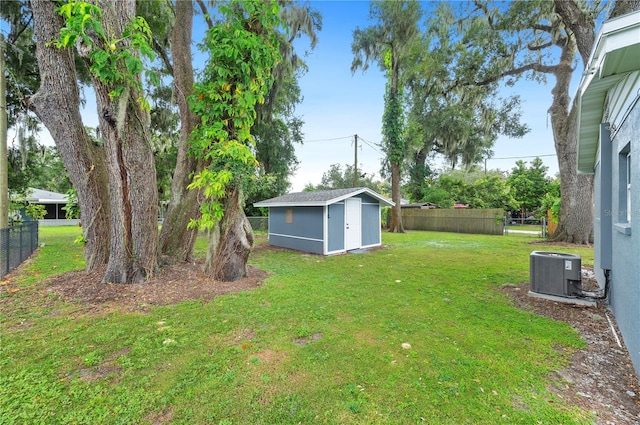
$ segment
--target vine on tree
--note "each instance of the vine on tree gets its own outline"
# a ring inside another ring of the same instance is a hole
[[[155,57],[152,47],[152,36],[150,28],[145,19],[139,16],[135,17],[124,29],[121,37],[117,38],[112,34],[106,34],[101,24],[100,20],[102,13],[98,6],[82,1],[71,1],[61,5],[58,9],[58,13],[65,18],[65,25],[60,32],[60,38],[51,42],[55,47],[60,48],[79,46],[80,53],[88,59],[90,72],[103,83],[115,86],[109,94],[112,99],[120,97],[125,91],[131,87],[138,93],[143,93],[142,81],[136,77],[145,70],[142,58],[153,61]],[[144,110],[149,111],[150,107],[148,100],[141,95],[137,100]],[[148,71],[147,75],[152,83],[158,86],[159,82],[156,74]]]
[[[274,1],[232,1],[219,8],[226,21],[208,29],[204,44],[211,55],[203,74],[203,81],[195,85],[193,94],[189,99],[191,109],[202,120],[191,134],[191,153],[207,162],[209,166],[193,177],[188,189],[202,189],[206,200],[201,207],[202,217],[189,223],[190,228],[211,228],[222,219],[224,212],[221,202],[230,188],[237,187],[242,179],[254,173],[258,164],[253,153],[255,142],[250,132],[256,117],[255,105],[264,103],[265,97],[273,82],[272,69],[281,59],[275,28],[280,24],[278,3]]]

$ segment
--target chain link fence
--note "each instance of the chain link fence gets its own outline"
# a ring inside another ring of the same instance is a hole
[[[38,221],[26,222],[20,225],[0,229],[0,279],[17,267],[34,252],[38,245]]]
[[[267,231],[268,229],[268,217],[261,216],[263,217],[247,217],[254,231]]]

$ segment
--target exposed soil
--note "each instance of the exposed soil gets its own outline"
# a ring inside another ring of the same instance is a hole
[[[529,296],[529,282],[517,284],[504,284],[497,289],[512,296],[515,305],[528,311],[568,323],[577,329],[587,344],[586,349],[574,351],[567,368],[556,371],[552,378],[551,390],[570,403],[595,414],[598,424],[629,424],[640,425],[640,384],[625,347],[618,344],[618,340],[622,343],[613,315],[605,306],[588,307],[556,302]],[[19,310],[35,306],[52,305],[55,299],[61,299],[76,304],[82,314],[98,314],[107,310],[146,311],[153,306],[168,305],[190,300],[206,302],[219,295],[253,289],[259,286],[267,276],[265,272],[255,268],[249,268],[249,277],[238,281],[226,283],[216,281],[205,276],[202,272],[202,263],[189,264],[178,264],[166,267],[154,278],[142,284],[127,285],[105,284],[99,283],[104,271],[89,273],[78,271],[56,276],[28,289],[16,287],[12,282],[12,276],[20,272],[24,265],[3,280],[0,290],[7,293],[22,292],[20,297],[0,297],[0,310],[12,317],[20,316]],[[587,273],[583,278],[583,287],[589,288],[595,285]],[[28,327],[30,323],[18,322],[8,326],[13,328]],[[261,246],[260,250],[273,248]]]
[[[89,274],[82,271],[72,272],[57,276],[49,280],[46,291],[59,295],[68,300],[74,300],[82,303],[93,310],[99,310],[116,306],[127,310],[140,311],[148,310],[151,306],[168,305],[190,300],[206,302],[219,295],[253,289],[259,286],[267,276],[267,272],[248,266],[248,276],[235,282],[220,282],[206,276],[203,272],[203,266],[202,262],[176,264],[163,268],[161,272],[152,279],[140,284],[101,284],[101,279],[104,274],[104,270],[98,270]]]

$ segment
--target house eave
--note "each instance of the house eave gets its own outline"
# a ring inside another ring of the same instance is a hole
[[[577,169],[579,173],[593,173],[595,164],[599,140],[599,128],[602,121],[607,93],[610,88],[631,72],[640,69],[640,10],[605,22],[599,34],[579,86],[578,97]]]

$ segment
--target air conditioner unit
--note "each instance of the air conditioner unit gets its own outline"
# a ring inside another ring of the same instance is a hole
[[[581,260],[580,256],[571,254],[537,251],[533,251],[530,255],[530,289],[532,292],[564,297],[574,297],[582,294],[581,277]]]

